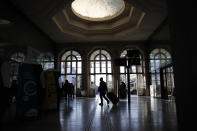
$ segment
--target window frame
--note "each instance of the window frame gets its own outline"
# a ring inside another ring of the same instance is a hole
[[[151,85],[158,85],[162,84],[160,82],[160,67],[164,66],[170,63],[171,63],[172,60],[171,55],[168,51],[162,48],[158,48],[154,49],[150,52],[149,57],[149,70],[151,81]],[[157,61],[159,61],[159,65],[157,65]],[[164,58],[161,57],[163,54]],[[156,56],[159,56],[157,59]],[[163,63],[161,62],[164,61]],[[153,79],[154,76],[154,81]]]
[[[111,54],[107,51],[104,49],[96,49],[98,50],[94,50],[91,54],[89,58],[90,58],[89,61],[90,66],[89,71],[90,71],[89,73],[90,79],[93,79],[91,78],[93,75],[94,79],[93,77],[94,80],[94,84],[96,81],[96,75],[105,75],[106,77],[106,82],[109,89],[113,89],[113,75],[112,61]],[[103,65],[102,67],[102,62],[105,63],[104,69],[106,70],[103,73],[102,69]],[[100,66],[96,67],[97,61],[99,65]],[[99,68],[99,70],[97,73],[96,68],[98,68]],[[103,55],[105,59],[102,59],[102,57]],[[99,59],[95,59],[97,58],[99,57]],[[93,67],[93,71],[91,70]],[[112,85],[110,85],[110,81],[111,83]],[[108,80],[111,79],[111,81]],[[91,84],[91,80],[90,81]]]
[[[65,51],[63,55],[62,54],[60,64],[61,66],[60,71],[61,76],[64,76],[66,80],[68,77],[69,76],[75,76],[76,87],[75,88],[75,95],[76,93],[76,89],[81,89],[82,81],[82,72],[83,74],[82,65],[83,67],[82,62],[83,64],[82,58],[79,52],[74,50],[67,50],[69,51]],[[73,72],[73,62],[77,64],[76,65],[74,68],[77,70],[74,72]],[[70,72],[67,72],[67,68],[71,69],[70,70]],[[70,63],[70,64],[69,68],[68,65],[67,67],[68,63]],[[62,68],[64,68],[64,71],[62,71]],[[68,59],[70,56],[70,60]],[[77,82],[81,81],[80,82],[80,83]],[[78,71],[81,70],[80,72]],[[73,59],[74,58],[76,59]],[[80,65],[82,66],[79,66]]]

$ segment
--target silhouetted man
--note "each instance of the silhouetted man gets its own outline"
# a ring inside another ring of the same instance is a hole
[[[68,80],[66,80],[63,86],[63,88],[66,99],[69,97],[69,92],[70,84]]]
[[[123,82],[122,81],[120,86],[119,93],[119,98],[126,98],[126,92],[127,94],[126,88],[126,84]]]
[[[108,90],[107,91],[107,86],[105,82],[104,83],[102,76],[100,79],[100,84],[98,90],[100,94],[101,103],[98,105],[101,105],[102,107],[103,103],[103,97],[107,102],[109,105],[109,101],[106,97],[105,94],[106,94]]]

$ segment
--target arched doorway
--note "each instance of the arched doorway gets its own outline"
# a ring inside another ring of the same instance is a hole
[[[64,84],[65,80],[67,80],[74,85],[75,89],[75,92],[76,96],[80,96],[80,92],[82,83],[82,60],[81,56],[77,51],[71,50],[69,51],[67,51],[62,55],[61,60],[61,79]]]
[[[142,58],[142,55],[140,55],[140,57],[141,65],[134,65],[130,67],[129,76],[130,74],[130,91],[132,95],[144,95],[146,86],[144,85],[146,85],[145,76],[145,69],[144,62]],[[127,80],[127,70],[125,66],[120,66],[120,83],[123,82],[127,85],[126,86],[128,85]],[[137,49],[129,48],[131,49],[127,49],[123,51],[122,52],[120,55],[121,58],[124,58],[127,54],[127,50],[135,50]]]
[[[94,97],[98,91],[99,81],[102,76],[103,78],[103,79],[107,84],[108,89],[110,92],[113,88],[112,81],[112,68],[111,57],[109,53],[105,50],[101,49],[98,49],[93,52],[90,57],[90,81],[89,96],[90,96]]]
[[[26,58],[25,54],[22,52],[17,52],[13,53],[10,57],[11,62],[10,60],[11,68],[11,75],[12,79],[11,77],[12,81],[13,79],[17,80],[18,76],[17,78],[18,74],[20,63],[24,62]]]
[[[164,49],[160,48],[159,48],[152,50],[149,56],[150,62],[150,71],[151,77],[150,92],[151,96],[157,97],[161,97],[161,89],[160,85],[161,87],[160,78],[160,67],[164,66],[170,63],[171,63],[171,56],[169,52]]]
[[[42,65],[43,70],[52,69],[54,69],[54,59],[53,55],[49,54],[42,54],[38,57],[37,62]]]

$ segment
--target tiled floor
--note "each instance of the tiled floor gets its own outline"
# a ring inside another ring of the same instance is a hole
[[[14,122],[4,123],[2,131],[7,131],[19,129],[17,130],[22,131],[83,131],[81,130],[88,131],[148,131],[177,131],[177,123],[175,102],[147,97],[143,97],[131,96],[131,102],[129,106],[126,100],[121,100],[116,107],[110,103],[108,107],[105,101],[104,106],[98,105],[100,101],[98,97],[96,98],[75,98],[69,101],[63,100],[61,101],[60,110],[59,112],[55,111],[48,111],[44,113],[40,119],[32,121],[27,121],[23,122],[12,120]]]

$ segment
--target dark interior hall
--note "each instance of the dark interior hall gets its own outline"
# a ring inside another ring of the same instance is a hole
[[[193,2],[188,1],[166,0],[36,0],[32,1],[22,0],[0,0],[0,94],[0,130],[5,131],[18,130],[22,131],[45,130],[69,131],[92,130],[99,130],[106,131],[110,130],[137,131],[176,131],[195,130],[196,109],[195,105],[196,95],[195,89],[197,85],[195,81],[197,72],[196,51],[196,37],[195,8]],[[109,105],[105,99],[101,101],[101,76],[107,88],[106,97],[110,100]],[[116,105],[108,94],[110,92],[119,98]]]

